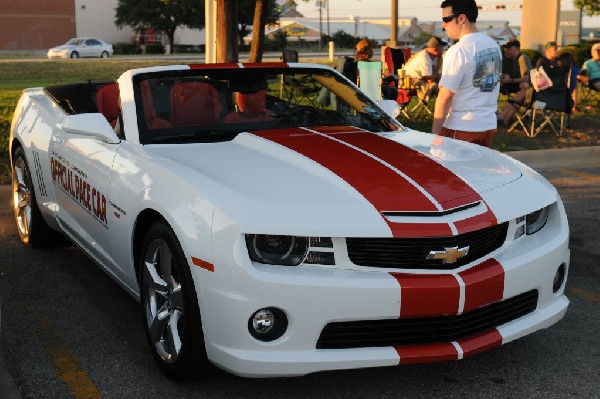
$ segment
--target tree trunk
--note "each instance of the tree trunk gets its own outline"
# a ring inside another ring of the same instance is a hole
[[[176,28],[175,26],[174,28],[170,29],[168,33],[167,33],[169,44],[169,51],[165,53],[169,54],[173,54],[174,44],[174,35]]]
[[[249,57],[249,62],[262,62],[264,39],[265,26],[267,17],[268,7],[268,0],[256,0],[255,10],[254,14],[252,39]]]
[[[239,59],[238,40],[237,42],[238,30],[238,0],[217,0],[217,36],[216,34],[217,44],[216,59],[217,63],[237,63]]]

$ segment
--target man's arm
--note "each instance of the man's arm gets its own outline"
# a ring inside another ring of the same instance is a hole
[[[436,101],[435,106],[433,123],[432,128],[432,133],[436,134],[440,133],[445,121],[450,107],[454,96],[454,93],[448,89],[442,86],[439,91]]]

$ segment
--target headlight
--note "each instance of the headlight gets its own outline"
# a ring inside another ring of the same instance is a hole
[[[291,266],[295,266],[301,263],[306,257],[308,250],[308,239],[304,237],[277,235],[247,234],[246,237],[246,243],[250,257],[253,261],[261,263]]]
[[[543,228],[547,221],[550,207],[546,207],[531,213],[526,216],[526,234],[529,235],[533,234]]]

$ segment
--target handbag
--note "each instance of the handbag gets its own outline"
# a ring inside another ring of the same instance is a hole
[[[533,69],[530,71],[530,75],[531,81],[533,86],[536,91],[540,91],[552,86],[553,84],[542,66]]]

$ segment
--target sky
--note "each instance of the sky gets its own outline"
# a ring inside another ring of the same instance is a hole
[[[391,0],[330,0],[329,11],[330,17],[351,19],[356,16],[369,17],[388,17],[391,11]],[[415,17],[420,21],[428,21],[439,20],[441,16],[440,4],[443,0],[398,0],[398,11],[399,17]],[[512,26],[521,26],[521,13],[518,9],[503,11],[480,11],[479,20],[508,20]],[[319,13],[314,0],[307,3],[298,0],[299,5],[297,10],[307,17],[318,17]],[[503,4],[508,7],[517,7],[522,1],[509,0],[505,1],[501,0],[492,1],[488,0],[479,0],[478,5],[490,5]],[[583,17],[583,27],[600,27],[600,17]],[[574,10],[571,0],[561,0],[561,11]],[[327,17],[323,12],[323,18]]]

